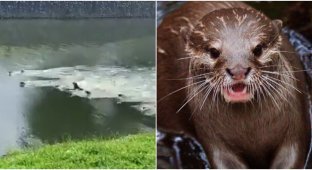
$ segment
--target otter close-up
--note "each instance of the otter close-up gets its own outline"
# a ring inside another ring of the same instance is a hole
[[[310,139],[310,122],[308,114],[308,104],[306,99],[310,93],[306,85],[307,84],[303,66],[294,50],[282,32],[282,20],[272,20],[261,12],[241,2],[188,2],[166,16],[157,29],[157,121],[158,129],[172,132],[183,133],[192,136],[200,142],[204,149],[212,168],[303,168],[309,147]]]

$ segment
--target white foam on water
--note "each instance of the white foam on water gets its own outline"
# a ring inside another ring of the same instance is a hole
[[[8,78],[4,73],[6,73],[0,68],[0,76],[1,80],[0,87],[0,96],[1,94],[0,101],[1,105],[0,110],[0,116],[1,120],[0,129],[0,136],[2,137],[0,141],[0,155],[4,154],[8,151],[14,148],[18,148],[18,141],[20,136],[23,132],[24,123],[23,118],[23,114],[22,116],[25,101],[27,100],[22,90],[18,86],[18,81],[13,80]]]
[[[155,115],[156,111],[155,104],[155,99],[156,89],[155,85],[156,81],[156,77],[155,68],[126,68],[118,67],[96,66],[75,66],[73,67],[62,67],[43,70],[20,70],[11,72],[11,76],[17,77],[24,82],[23,87],[53,87],[59,89],[59,90],[68,92],[75,96],[93,99],[98,98],[113,98],[118,99],[118,102],[137,102],[142,104],[132,106],[147,115]],[[74,82],[79,86],[74,89]]]

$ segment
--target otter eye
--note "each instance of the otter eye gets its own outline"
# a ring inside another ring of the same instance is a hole
[[[215,48],[211,48],[210,47],[209,52],[211,56],[211,58],[215,59],[219,57],[220,55],[220,51]]]
[[[254,55],[258,57],[262,54],[263,46],[264,45],[259,44],[252,50],[254,51],[252,51]]]

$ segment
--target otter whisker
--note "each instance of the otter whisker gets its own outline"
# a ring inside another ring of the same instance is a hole
[[[283,91],[278,90],[273,86],[271,86],[273,90],[274,89],[276,92],[277,96],[278,96],[290,105],[292,105],[292,102],[291,104],[289,99],[286,99],[288,98],[284,95],[282,94],[284,94]],[[293,93],[292,93],[286,89],[287,93],[293,97],[295,97]],[[279,84],[273,81],[271,82],[277,85],[280,85],[280,87],[284,87]]]
[[[272,52],[280,53],[278,52],[287,53],[295,53],[296,55],[296,52],[286,51],[273,51],[272,49]]]
[[[217,104],[213,105],[210,105],[210,108],[214,107],[212,106],[218,106],[218,103],[217,94],[219,93],[219,89],[222,87],[220,87],[222,80],[222,76],[218,74],[217,76],[218,78],[215,82],[213,86],[214,91],[213,92],[212,97],[213,95],[212,100],[212,102],[216,102]],[[219,108],[217,107],[217,112]]]
[[[256,102],[259,103],[261,111],[262,109],[262,103],[260,93],[259,91],[260,87],[257,87],[255,83],[251,83],[251,86],[253,86],[253,91],[251,92],[256,93],[257,97],[256,95]],[[256,80],[254,77],[253,80],[254,78],[253,82],[256,82]]]
[[[285,101],[287,101],[287,98],[283,95],[282,91],[273,86],[271,83],[267,82],[268,85],[275,91],[276,91],[276,94],[281,97],[284,98]],[[284,87],[283,86],[282,86],[269,78],[267,77],[266,76],[266,80],[268,80],[273,83],[277,85],[280,85],[280,87]],[[283,88],[287,91],[288,91],[286,87],[285,89],[285,87]]]
[[[189,57],[184,57],[176,59],[177,60],[184,60],[194,58],[191,56]]]
[[[181,80],[196,79],[205,78],[205,75],[209,75],[207,76],[212,75],[215,73],[210,72],[212,73],[206,73],[194,76],[192,76],[184,78],[170,79],[165,79],[168,80]]]
[[[293,97],[294,97],[294,93],[292,91],[291,92],[289,88],[292,88],[293,89],[299,92],[300,94],[301,92],[291,84],[287,83],[286,82],[281,80],[282,79],[278,79],[273,77],[268,77],[264,76],[265,79],[273,83],[279,87],[283,89],[290,95]],[[280,82],[284,84],[285,86],[286,84],[286,87],[279,83],[277,82]],[[286,88],[287,86],[288,88]]]
[[[267,65],[259,67],[257,68],[263,68],[276,67],[280,67],[284,65],[282,64],[270,64],[272,65]],[[301,69],[294,66],[288,66],[295,69]]]
[[[252,83],[247,86],[247,90],[249,90],[249,92],[254,92],[255,90],[254,85]],[[250,100],[250,104],[251,103],[254,108],[255,106],[253,102],[253,100]]]
[[[280,34],[276,34],[276,36],[267,44],[270,45],[276,40],[276,39],[280,37]]]
[[[280,99],[284,100],[286,102],[290,105],[292,105],[292,104],[288,98],[287,100],[287,97],[281,94],[284,94],[283,91],[278,90],[273,86],[271,86],[273,90],[274,89],[276,91],[276,95],[280,97]],[[295,97],[290,91],[286,89],[287,93],[293,97]],[[282,86],[276,82],[272,81],[272,83],[273,83],[280,86],[280,87],[284,87]]]
[[[264,76],[262,77],[266,80],[273,81],[275,84],[276,82],[276,86],[277,85],[286,90],[288,89],[279,83],[275,81],[278,81],[284,83],[285,83],[285,82],[279,79],[272,77],[268,76]],[[284,84],[290,87],[291,86],[293,85],[290,84]]]
[[[312,69],[307,69],[303,70],[297,70],[289,71],[283,70],[285,71],[278,71],[281,72],[285,72],[289,73],[300,72],[312,71]]]
[[[267,94],[270,99],[271,97],[271,99],[278,108],[279,108],[279,106],[276,100],[275,99],[274,95],[271,90],[271,86],[268,85],[267,77],[263,76],[260,76],[260,79],[263,80],[262,83],[261,87],[262,86],[265,93],[263,94]]]
[[[205,93],[204,98],[201,106],[200,109],[201,110],[205,102],[213,88],[213,86],[209,86],[209,88],[207,90],[206,95]]]
[[[283,65],[278,64],[276,65],[269,65],[258,67],[260,69],[267,68],[276,67],[280,67]],[[292,66],[288,66],[294,69],[301,69],[293,66]]]
[[[284,76],[285,76],[294,80],[300,81],[298,79],[293,76],[289,75],[290,74],[285,74],[277,72],[264,71],[262,70],[261,72],[275,75]]]
[[[207,89],[204,95],[204,98],[201,106],[199,110],[201,110],[206,100],[206,99],[209,95],[212,90],[215,86],[215,83],[209,82],[211,83],[207,83],[206,87],[204,88]],[[192,118],[196,110],[195,108],[194,110],[191,114],[190,119]],[[215,76],[211,78],[212,80],[218,77],[216,76]],[[198,108],[198,105],[195,107]]]
[[[192,76],[193,78],[198,77],[205,76],[209,75],[207,76],[217,74],[214,72],[206,72],[208,73],[204,73],[194,76]]]
[[[190,79],[203,76],[204,75],[214,75],[216,70],[212,72],[208,72],[194,76],[183,77],[174,79],[175,78],[167,79],[165,80],[183,80]],[[207,68],[197,68],[195,69],[189,69],[187,72],[187,74],[190,74],[191,71],[199,70],[203,70]]]
[[[281,109],[279,104],[278,103],[275,99],[275,98],[271,92],[270,87],[269,88],[266,81],[263,81],[263,86],[262,86],[269,96],[270,98],[274,103],[278,109],[279,111]]]
[[[257,102],[261,104],[261,110],[262,108],[262,102],[267,102],[266,103],[268,102],[264,99],[266,98],[265,95],[263,87],[261,85],[262,81],[260,80],[263,80],[257,77],[254,77],[256,81],[255,83],[254,81],[255,86],[257,86],[257,93],[258,91],[257,95],[259,96],[259,100],[258,98],[259,102]],[[263,99],[263,101],[261,100]],[[263,98],[262,97],[263,95]]]
[[[220,93],[222,86],[222,84],[224,77],[220,75],[217,77],[219,77],[218,81],[216,85],[216,89],[214,95],[215,100],[216,100],[217,104],[216,107],[217,105],[217,110],[219,113],[219,95],[216,95]]]
[[[207,83],[208,83],[206,80],[205,82],[201,84],[198,88],[197,92],[195,92],[195,94],[188,100],[178,109],[176,113],[180,112],[185,105],[186,107],[187,102],[188,103],[196,96],[202,91],[206,88],[201,88]]]
[[[258,88],[259,86],[259,93],[261,105],[263,108],[262,104],[265,106],[268,106],[268,101],[264,99],[266,99],[266,96],[264,92],[265,92],[264,87],[259,85]],[[264,102],[266,103],[262,103],[263,102]]]
[[[303,93],[302,92],[292,85],[286,82],[279,79],[273,78],[275,77],[269,77],[271,78],[265,77],[269,80],[272,79],[280,82],[286,85],[288,85],[288,87],[290,87],[299,92],[299,93]],[[278,83],[277,82],[277,84],[278,84]]]
[[[263,90],[261,85],[262,83],[260,79],[258,77],[254,76],[253,79],[254,79],[252,83],[252,86],[253,84],[255,90],[252,92],[256,94],[255,98],[256,98],[257,103],[261,106],[258,107],[262,110],[259,111],[262,112],[263,104],[262,106],[263,102],[266,102],[265,97],[264,93],[263,95]]]
[[[218,113],[219,111],[219,105],[220,97],[222,96],[218,95],[216,96],[217,106],[216,104],[217,108]],[[221,90],[220,90],[222,87],[222,82],[220,79],[220,83],[219,83],[217,88],[218,90],[218,94],[220,94]]]
[[[206,81],[208,80],[202,80],[204,81],[199,81],[185,86],[174,91],[170,93],[158,100],[158,102],[159,102],[166,98],[167,97],[168,97],[173,94],[179,91],[194,85],[205,82]]]
[[[195,115],[194,114],[196,111],[198,107],[198,105],[196,105],[196,107],[192,113],[191,114],[189,119],[193,119],[191,118]],[[205,89],[208,89],[205,91],[207,91],[212,87],[207,84],[205,87]],[[208,92],[206,92],[206,93],[207,93]],[[204,104],[204,101],[203,102]],[[200,109],[201,111],[201,108]]]

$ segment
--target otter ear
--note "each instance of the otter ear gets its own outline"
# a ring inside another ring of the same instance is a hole
[[[273,20],[272,23],[275,28],[277,31],[278,32],[280,32],[282,28],[283,24],[282,20],[276,19],[277,20]]]
[[[183,27],[180,29],[180,34],[184,42],[186,42],[190,39],[191,33],[193,29],[193,27],[185,27],[187,26]]]

